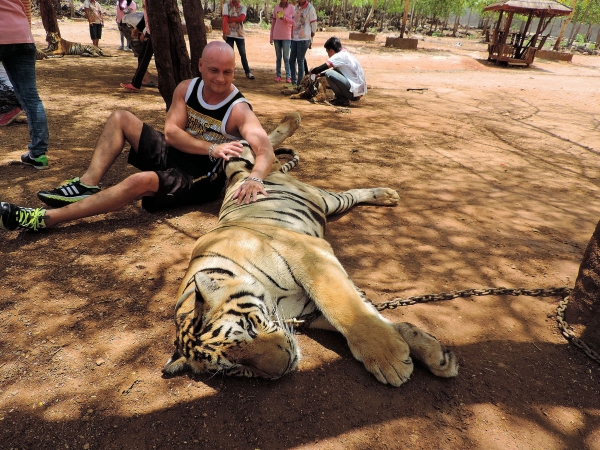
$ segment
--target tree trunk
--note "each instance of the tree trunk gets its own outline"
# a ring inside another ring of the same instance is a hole
[[[565,314],[565,318],[569,325],[581,325],[586,327],[581,337],[587,343],[596,349],[600,348],[600,222],[599,222],[584,253],[575,285],[570,297],[570,301]]]
[[[584,38],[584,42],[587,43],[590,41],[591,36],[591,32],[593,24],[591,22],[588,27],[587,31]]]
[[[408,16],[409,8],[409,0],[404,0],[405,2],[404,7],[404,11],[403,15],[402,24],[400,32],[400,38],[404,38],[404,34],[406,30],[406,25]]]
[[[365,33],[368,31],[368,27],[375,9],[377,4],[377,0],[373,0],[373,4],[365,20],[364,26],[363,29],[363,33]]]
[[[159,89],[168,110],[171,104],[174,90],[181,81],[192,78],[191,66],[183,33],[181,21],[176,0],[147,0],[147,12],[158,75]]]
[[[51,33],[58,33],[60,36],[60,32],[57,20],[56,12],[52,0],[39,0],[40,13],[42,21],[46,34]]]
[[[567,47],[569,47],[574,44],[573,43],[577,36],[581,27],[581,23],[578,23],[573,26],[573,27],[568,40],[567,43]]]
[[[203,49],[207,44],[206,30],[204,22],[204,12],[201,3],[193,0],[182,0],[183,12],[186,23],[186,25],[190,47],[191,70],[194,77],[200,76],[198,66],[198,62],[202,54]]]
[[[572,0],[571,7],[572,11],[571,12],[563,22],[555,43],[553,49],[554,51],[558,51],[560,47],[560,44],[564,35],[566,28],[572,19],[575,12],[575,8],[577,3],[577,0]]]
[[[460,16],[458,15],[456,15],[452,33],[452,37],[456,37],[457,31],[459,27],[460,23]]]

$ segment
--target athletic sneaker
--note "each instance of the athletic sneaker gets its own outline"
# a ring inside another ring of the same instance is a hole
[[[54,189],[49,191],[39,191],[37,195],[40,200],[46,204],[53,207],[61,207],[78,201],[88,197],[100,191],[99,186],[88,186],[80,182],[80,179],[77,177],[71,180],[66,180],[63,185],[61,185]]]
[[[32,166],[37,169],[41,170],[49,168],[48,163],[48,157],[44,154],[36,158],[32,158],[28,152],[20,156],[23,164]]]
[[[4,126],[8,125],[22,113],[24,111],[19,107],[17,107],[12,110],[2,114],[0,114],[0,126]]]
[[[5,229],[14,230],[19,227],[36,231],[46,227],[44,219],[46,218],[45,214],[47,210],[40,208],[24,208],[5,202],[0,202],[0,227]]]

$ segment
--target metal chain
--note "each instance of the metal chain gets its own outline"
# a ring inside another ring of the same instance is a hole
[[[555,287],[544,289],[526,289],[522,288],[512,289],[501,287],[499,288],[477,289],[469,289],[436,294],[431,294],[409,297],[405,299],[397,298],[387,302],[377,303],[372,303],[378,311],[389,309],[395,309],[399,307],[444,300],[451,300],[459,297],[464,298],[476,296],[499,295],[508,295],[517,296],[522,295],[543,297],[560,296],[563,298],[559,303],[556,313],[556,319],[560,330],[563,336],[586,354],[592,360],[600,364],[600,355],[580,339],[576,337],[573,331],[564,319],[564,314],[568,304],[571,288],[563,287]]]

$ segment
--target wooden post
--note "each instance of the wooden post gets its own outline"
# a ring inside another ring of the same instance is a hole
[[[530,47],[534,48],[537,42],[537,39],[542,30],[543,23],[545,19],[545,13],[542,13],[539,19],[539,23],[535,34],[532,38],[531,44]]]
[[[520,58],[524,55],[522,51],[526,36],[528,32],[533,16],[533,12],[532,11],[529,15],[523,31],[520,38],[516,44],[516,49],[515,56],[516,58]]]

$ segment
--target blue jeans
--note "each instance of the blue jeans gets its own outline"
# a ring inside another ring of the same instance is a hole
[[[238,50],[243,67],[246,75],[251,73],[247,59],[246,55],[245,44],[245,38],[234,38],[228,36],[226,39],[227,44],[234,48],[234,42],[237,46]]]
[[[286,76],[290,78],[290,54],[291,40],[273,40],[274,45],[276,54],[276,76],[280,78],[282,74],[281,69],[281,61],[283,56],[283,58]]]
[[[46,153],[48,148],[48,139],[49,135],[46,112],[37,90],[35,65],[36,61],[36,48],[34,44],[0,44],[0,60],[3,64],[14,89],[15,94],[27,116],[29,127],[29,133],[31,141],[28,146],[31,157],[36,158]]]
[[[298,41],[292,41],[290,54],[291,76],[292,84],[299,85],[304,75],[305,67],[305,56],[308,49],[311,43],[311,40],[302,40]]]
[[[334,69],[330,69],[323,72],[327,79],[330,87],[334,94],[338,98],[345,98],[350,100],[354,100],[355,98],[354,94],[350,90],[351,86],[347,78],[341,73]]]

